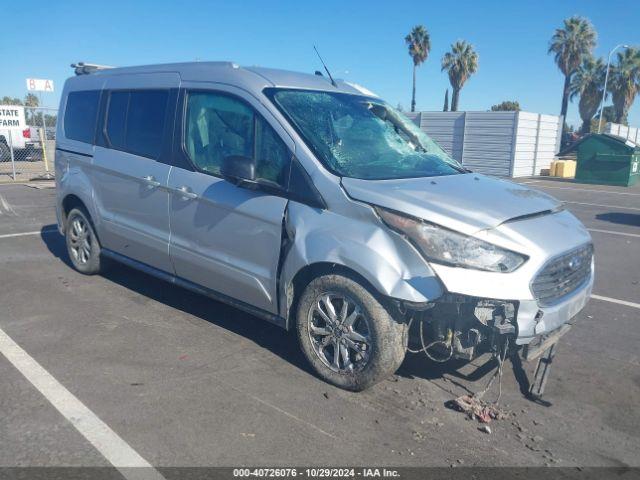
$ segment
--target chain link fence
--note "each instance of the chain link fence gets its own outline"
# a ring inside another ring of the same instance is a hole
[[[24,181],[53,178],[54,164],[56,127],[58,116],[58,109],[38,107],[25,107],[25,116],[26,128],[9,130],[0,128],[0,182],[4,180]]]

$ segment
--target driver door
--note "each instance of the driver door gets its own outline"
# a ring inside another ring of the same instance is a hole
[[[173,167],[169,176],[168,184],[170,191],[169,209],[171,229],[170,254],[177,276],[237,300],[274,314],[278,314],[277,295],[277,268],[280,252],[283,216],[288,201],[285,194],[294,144],[273,118],[275,129],[264,119],[269,113],[254,99],[228,87],[215,90],[203,90],[199,88],[181,92],[183,117],[175,154],[185,156],[193,169]],[[233,184],[221,177],[220,168],[224,158],[234,155],[255,158],[258,181],[264,183],[268,188],[251,189]]]

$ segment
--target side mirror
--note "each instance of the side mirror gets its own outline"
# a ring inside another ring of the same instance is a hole
[[[224,158],[222,162],[220,172],[223,177],[235,185],[247,184],[252,185],[256,184],[256,163],[254,159],[248,157],[236,155],[232,155]]]

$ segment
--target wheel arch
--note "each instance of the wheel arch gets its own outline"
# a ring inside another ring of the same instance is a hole
[[[329,211],[319,211],[303,205],[290,202],[283,224],[283,241],[278,278],[279,312],[289,326],[294,312],[296,297],[314,276],[329,273],[343,273],[358,281],[379,299],[385,299],[386,303],[422,305],[442,295],[443,287],[431,268],[405,240],[381,227],[371,219],[347,218]]]
[[[61,211],[62,217],[62,224],[63,228],[66,227],[67,218],[70,211],[75,208],[82,208],[90,216],[89,220],[92,221],[91,213],[88,208],[86,204],[80,197],[75,194],[67,194],[63,199],[61,203],[62,207]]]
[[[380,293],[378,289],[362,275],[355,270],[347,266],[333,262],[323,262],[309,264],[304,266],[295,274],[286,287],[286,328],[290,330],[300,296],[308,284],[316,278],[326,275],[341,275],[351,279],[359,283],[373,295],[382,303],[389,303],[389,299]]]

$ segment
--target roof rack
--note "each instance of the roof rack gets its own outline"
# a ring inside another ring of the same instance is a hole
[[[82,62],[71,64],[71,66],[74,70],[76,75],[87,75],[99,70],[102,70],[114,68],[116,67],[94,64]]]

